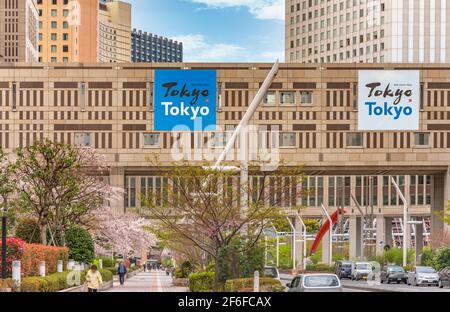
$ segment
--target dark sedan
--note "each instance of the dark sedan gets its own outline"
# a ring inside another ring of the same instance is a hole
[[[439,272],[439,287],[442,288],[446,287],[450,287],[450,267],[446,267]]]
[[[397,284],[402,283],[407,284],[408,277],[406,273],[402,267],[400,266],[387,266],[381,271],[380,275],[381,283],[387,282],[385,283],[389,284],[392,282],[396,282]]]

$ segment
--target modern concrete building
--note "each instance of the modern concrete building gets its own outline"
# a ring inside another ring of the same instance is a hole
[[[330,0],[326,1],[312,0],[286,0],[285,42],[286,62],[311,63],[350,63],[354,62],[375,63],[443,63],[450,62],[450,0]]]
[[[131,49],[132,53],[132,62],[138,63],[141,62],[183,62],[183,44],[164,37],[158,36],[151,33],[143,32],[140,30],[133,29],[132,34],[132,45]]]
[[[261,136],[257,139],[273,147],[274,135],[278,138],[277,148],[280,158],[289,166],[304,166],[307,179],[302,187],[310,191],[299,203],[307,207],[300,212],[304,218],[322,218],[321,203],[333,212],[339,207],[345,207],[350,233],[350,253],[354,258],[358,253],[358,243],[361,220],[357,207],[351,199],[351,193],[363,207],[369,207],[376,221],[376,246],[395,242],[394,221],[403,217],[403,205],[395,190],[391,178],[395,178],[409,201],[411,218],[415,220],[431,220],[431,231],[438,232],[446,228],[435,213],[444,211],[450,198],[450,68],[439,64],[385,64],[383,68],[393,70],[419,70],[422,87],[420,125],[418,131],[358,131],[357,83],[359,70],[380,69],[380,65],[360,64],[301,65],[297,64],[281,64],[280,69],[264,100],[251,121]],[[0,145],[7,152],[44,138],[95,148],[105,156],[111,168],[110,181],[115,186],[125,188],[125,199],[111,203],[116,209],[125,210],[138,207],[144,209],[139,200],[139,194],[145,194],[150,189],[163,189],[170,186],[161,174],[161,168],[169,166],[176,160],[184,159],[203,164],[202,159],[216,151],[220,152],[224,146],[223,131],[182,133],[178,132],[154,131],[154,113],[153,90],[155,69],[217,69],[217,118],[220,129],[232,129],[238,124],[270,69],[272,64],[199,64],[194,63],[172,64],[98,64],[94,66],[86,64],[24,64],[18,63],[0,67]],[[159,155],[162,165],[157,167],[151,166],[147,158],[152,155]],[[286,208],[290,207],[292,194],[284,194]],[[250,175],[251,183],[258,183],[258,171]]]
[[[4,0],[0,2],[0,62],[36,62],[38,59],[38,46],[37,42],[38,38],[37,32],[38,24],[38,12],[33,0]]]
[[[54,62],[65,63],[74,62],[93,63],[97,62],[98,56],[98,15],[99,5],[97,1],[89,0],[35,0],[39,13],[39,62]]]
[[[104,63],[116,63],[131,62],[131,4],[120,1],[102,1],[99,5],[99,21],[98,40],[99,50],[98,61]]]

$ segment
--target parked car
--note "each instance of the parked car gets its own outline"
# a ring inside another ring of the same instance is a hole
[[[287,284],[288,292],[342,292],[342,288],[341,283],[337,275],[333,274],[303,274],[295,277],[292,282]]]
[[[446,267],[439,272],[439,287],[442,288],[446,287],[450,287],[450,267]]]
[[[355,262],[352,267],[351,275],[351,279],[354,280],[367,279],[370,273],[371,274],[372,272],[372,264],[371,264],[367,262]]]
[[[432,267],[422,266],[418,266],[413,268],[409,273],[408,271],[408,285],[420,286],[421,285],[429,285],[427,286],[436,285],[436,287],[439,283],[439,274]]]
[[[351,261],[336,261],[335,264],[334,272],[339,278],[340,279],[347,278],[351,278],[351,274],[353,262]]]
[[[395,282],[398,284],[402,283],[407,284],[408,277],[406,273],[402,267],[400,266],[394,266],[390,265],[385,267],[381,270],[380,275],[381,283],[387,282],[385,283],[390,284],[391,282]]]
[[[264,276],[267,277],[273,278],[279,280],[280,280],[280,277],[278,269],[275,267],[270,266],[266,266],[265,268],[264,266]]]

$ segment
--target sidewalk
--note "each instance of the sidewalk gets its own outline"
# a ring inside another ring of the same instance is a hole
[[[165,271],[156,271],[152,270],[151,272],[142,272],[131,278],[126,280],[124,285],[122,285],[118,282],[114,282],[114,287],[107,292],[186,292],[188,288],[180,287],[176,287],[172,286],[172,278],[166,275]]]

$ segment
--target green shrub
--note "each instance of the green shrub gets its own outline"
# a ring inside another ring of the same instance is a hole
[[[333,266],[329,266],[325,264],[310,264],[306,266],[306,271],[313,272],[318,272],[329,273],[334,272],[334,268]]]
[[[432,248],[424,248],[422,254],[421,260],[421,264],[424,266],[433,266],[433,261],[435,254],[431,249]]]
[[[91,236],[88,231],[78,226],[74,226],[67,230],[65,237],[67,245],[69,249],[69,255],[70,259],[74,259],[76,261],[86,263],[92,263],[94,256],[94,243]]]
[[[113,267],[104,267],[103,270],[110,271],[113,275],[117,275],[117,268]]]
[[[51,274],[45,277],[27,277],[22,279],[21,284],[21,292],[56,292],[65,289],[69,288],[67,281],[67,276],[69,272],[59,273]]]
[[[252,278],[245,278],[241,279],[235,279],[226,281],[224,288],[225,292],[249,292],[253,291],[253,287],[254,279]],[[271,278],[260,278],[260,292],[283,292],[284,288],[279,280]]]
[[[213,290],[214,280],[215,274],[212,272],[202,272],[200,273],[195,273],[190,275],[189,278],[189,290],[192,292],[210,292]]]
[[[98,271],[101,273],[101,274],[103,282],[108,282],[113,280],[113,277],[114,273],[112,271],[103,269]]]
[[[433,258],[433,266],[436,270],[440,271],[440,270],[449,266],[450,266],[450,249],[449,247],[445,247],[438,250],[437,250]]]
[[[190,274],[194,271],[194,267],[190,261],[184,261],[179,268],[176,269],[174,275],[175,278],[188,278]]]
[[[116,261],[116,260],[110,257],[100,257],[100,258],[102,261],[103,267],[106,268],[106,267],[108,268],[115,267]]]

